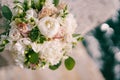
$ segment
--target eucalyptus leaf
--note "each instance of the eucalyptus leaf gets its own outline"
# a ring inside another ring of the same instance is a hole
[[[4,5],[3,7],[2,5],[2,14],[6,19],[11,20],[11,19],[13,15],[11,11],[8,6]]]
[[[57,65],[50,66],[48,67],[52,70],[55,70],[59,68],[61,64],[61,60]]]
[[[64,63],[66,68],[69,70],[72,70],[74,68],[75,64],[75,60],[71,57],[67,58],[69,59],[66,59]]]
[[[56,7],[59,3],[59,0],[53,0],[54,2],[53,3]]]

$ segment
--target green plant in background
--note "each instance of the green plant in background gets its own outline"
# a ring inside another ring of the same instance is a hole
[[[109,37],[108,38],[109,34],[105,34],[108,32],[106,31],[102,31],[101,29],[101,25],[97,26],[98,27],[93,30],[87,33],[86,36],[87,38],[89,35],[89,34],[97,40],[99,44],[99,47],[98,45],[99,49],[97,51],[101,53],[101,57],[94,59],[96,63],[97,62],[96,64],[101,64],[97,66],[100,67],[100,70],[105,78],[105,80],[120,80],[120,67],[117,67],[117,71],[116,68],[115,70],[116,66],[120,66],[120,61],[119,61],[115,58],[116,54],[120,54],[118,53],[116,53],[120,50],[120,10],[116,13],[119,14],[115,18],[118,20],[114,21],[112,18],[106,21],[105,23],[109,25],[111,27],[108,29],[111,29],[115,32]],[[93,58],[94,54],[95,53],[91,50],[93,49],[89,49],[88,46],[91,47],[93,46],[89,44],[90,42],[95,44],[97,42],[90,41],[90,39],[85,38],[83,42],[83,43],[85,46],[89,54],[93,59],[94,57]]]

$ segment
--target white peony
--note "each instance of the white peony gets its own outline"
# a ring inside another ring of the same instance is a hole
[[[42,46],[42,49],[40,51],[40,55],[41,59],[45,59],[43,60],[48,61],[46,62],[52,64],[50,65],[55,65],[59,63],[62,58],[64,53],[63,54],[62,50],[64,46],[64,44],[61,44],[63,43],[58,40],[54,40],[54,41],[45,42]]]
[[[57,20],[51,17],[45,17],[41,19],[38,24],[38,27],[41,33],[45,36],[49,38],[51,38],[55,36],[58,32],[60,27],[60,25]]]
[[[21,36],[21,35],[18,29],[14,28],[11,28],[9,35],[10,39],[14,40],[12,41],[17,41]]]
[[[32,18],[37,18],[37,14],[35,10],[31,9],[26,12],[26,17],[28,20]]]

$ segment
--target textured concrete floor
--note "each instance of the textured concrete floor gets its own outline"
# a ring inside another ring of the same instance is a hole
[[[20,68],[16,66],[10,65],[11,64],[13,60],[9,58],[11,58],[8,51],[2,54],[0,54],[0,62],[1,66],[0,71],[0,80],[104,80],[103,76],[101,74],[93,61],[88,55],[82,43],[80,43],[77,47],[77,48],[73,50],[73,54],[71,54],[75,59],[76,60],[76,64],[75,68],[71,71],[67,71],[64,67],[63,64],[59,69],[55,71],[51,71],[47,69],[43,70],[33,71],[29,70],[21,69]],[[71,10],[73,14],[74,13],[79,25],[77,30],[75,31],[78,33],[82,33],[83,36],[87,31],[88,31],[92,29],[99,24],[103,22],[112,16],[115,12],[118,6],[118,0],[66,0],[70,7],[70,11]],[[12,4],[12,0],[0,0],[1,1],[0,3],[9,5],[11,8]],[[1,62],[3,63],[4,61],[4,64],[1,64]],[[2,24],[2,20],[0,20],[1,22]],[[8,67],[5,67],[6,66]]]

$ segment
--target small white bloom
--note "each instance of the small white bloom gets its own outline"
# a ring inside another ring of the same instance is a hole
[[[22,44],[25,45],[30,45],[31,44],[31,40],[28,38],[22,38],[18,41]]]
[[[105,23],[101,25],[101,29],[102,31],[106,31],[111,27],[107,24]]]
[[[33,18],[37,18],[37,14],[35,10],[31,9],[27,11],[26,14],[26,18],[29,19]]]
[[[44,17],[46,18],[42,18],[39,22],[38,27],[41,33],[45,36],[49,38],[51,38],[55,36],[59,30],[60,26],[60,25],[56,19],[49,17]]]
[[[16,6],[13,10],[13,15],[15,16],[19,14],[23,13],[23,8],[19,3],[17,4],[16,5]]]
[[[14,41],[18,40],[21,36],[20,32],[18,32],[20,31],[15,28],[13,28],[10,30],[9,37]]]
[[[115,59],[118,61],[120,61],[120,52],[119,52],[115,54]]]
[[[31,45],[33,50],[37,53],[42,49],[41,46],[41,44],[33,43]]]

